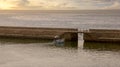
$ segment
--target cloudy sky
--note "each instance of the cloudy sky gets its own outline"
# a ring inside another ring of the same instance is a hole
[[[112,10],[116,9],[120,9],[120,0],[0,0],[0,10],[90,10],[105,9],[114,9]]]

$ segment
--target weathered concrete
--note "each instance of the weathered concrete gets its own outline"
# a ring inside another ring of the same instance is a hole
[[[120,30],[115,30],[101,29],[90,29],[88,33],[84,33],[84,37],[83,37],[85,41],[89,41],[100,42],[120,42]]]
[[[60,38],[64,38],[66,42],[67,41],[78,41],[78,33],[82,33],[84,34],[83,39],[86,41],[102,42],[120,42],[120,30],[116,30],[102,29],[92,29],[88,30],[78,31],[78,29],[64,28],[42,28],[26,27],[0,27],[0,37],[12,37],[27,38],[36,38],[40,39],[38,38],[43,39],[54,39],[56,35],[62,37]]]
[[[63,28],[41,28],[27,27],[2,27],[1,25],[0,30],[0,36],[3,37],[13,37],[28,38],[34,38],[49,39],[55,39],[53,38],[57,35],[63,37],[67,40],[77,40],[78,37],[76,35],[77,35],[77,29]],[[74,33],[75,34],[76,37],[74,37]]]
[[[74,32],[70,33],[71,32],[67,32],[62,35],[60,36],[66,40],[71,41],[78,41],[78,33],[75,32],[74,34]]]

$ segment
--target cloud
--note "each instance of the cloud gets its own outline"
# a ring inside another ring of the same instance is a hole
[[[2,5],[2,7],[0,7],[4,9],[6,7],[6,10],[8,7],[9,9],[14,9],[15,8],[16,9],[17,8],[18,9],[26,8],[26,7],[29,4],[30,1],[29,0],[0,0],[0,3]],[[5,5],[3,6],[3,5]],[[4,6],[6,6],[4,7]]]
[[[47,10],[51,9],[55,10],[60,9],[58,10],[71,9],[77,9],[82,10],[86,9],[84,10],[89,9],[120,9],[120,0],[0,0],[1,1],[3,1],[13,5],[11,8],[14,9],[33,9],[34,10],[39,9],[43,10],[41,9]]]
[[[76,6],[72,3],[74,2],[69,3],[71,2],[64,0],[50,0],[52,1],[48,0],[41,0],[37,1],[29,0],[29,6],[28,4],[26,8],[37,9],[43,9],[48,10],[52,9],[56,10],[60,9],[58,10],[69,9],[76,9]]]
[[[109,6],[106,6],[102,9],[120,9],[120,2],[114,2],[113,4]]]
[[[21,6],[25,6],[30,3],[29,2],[28,0],[18,0],[17,2],[18,4],[16,5]]]
[[[120,0],[80,0],[78,2],[79,4],[82,3],[82,5],[78,5],[84,7],[84,9],[120,9]],[[85,6],[85,3],[87,6]],[[84,6],[82,6],[83,4]],[[84,7],[85,6],[85,7]],[[81,8],[80,9],[81,9]]]
[[[4,0],[4,2],[6,2],[10,3],[14,5],[14,6],[10,8],[15,9],[31,9],[35,10],[42,9],[46,10],[49,9],[47,10],[51,9],[55,9],[53,10],[58,9],[62,9],[60,10],[67,9],[76,9],[76,6],[72,4],[72,2],[61,0],[62,1],[58,0],[50,0],[52,1],[48,0],[11,0],[13,1],[8,0]]]

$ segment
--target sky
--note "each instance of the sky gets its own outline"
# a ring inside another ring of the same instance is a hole
[[[109,9],[111,10],[120,9],[120,0],[0,0],[0,10],[98,10],[102,9],[100,10],[105,10]]]

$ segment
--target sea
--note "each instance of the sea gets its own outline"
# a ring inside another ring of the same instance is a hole
[[[53,44],[53,42],[52,41],[44,40],[24,39],[8,38],[4,38],[0,37],[0,67],[120,67],[120,43],[94,43],[84,42],[82,39],[82,34],[79,34],[79,40],[77,44],[72,42],[65,43],[64,45],[60,46]],[[21,27],[33,27],[52,28],[68,28],[87,29],[120,29],[120,10],[1,10],[0,13],[0,26],[4,26]]]

